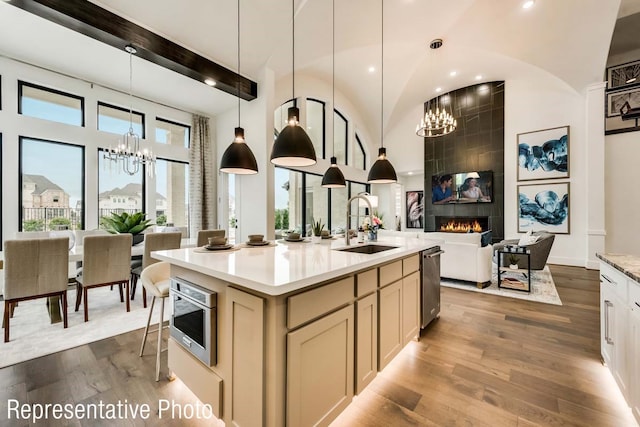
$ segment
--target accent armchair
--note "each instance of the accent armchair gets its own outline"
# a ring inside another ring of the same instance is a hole
[[[530,252],[531,270],[542,270],[546,264],[556,235],[543,231],[531,233],[535,236],[539,236],[538,240],[534,243],[525,246]],[[518,245],[519,239],[509,239],[507,240],[503,240],[493,246],[495,256],[496,251],[501,249],[508,245]],[[525,269],[528,268],[528,264],[527,257],[516,255],[518,259],[518,266]]]

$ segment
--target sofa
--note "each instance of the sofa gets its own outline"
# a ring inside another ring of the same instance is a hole
[[[380,230],[378,234],[382,237],[386,235],[422,238],[437,241],[444,252],[441,257],[441,277],[465,281],[474,282],[480,289],[487,286],[491,283],[492,269],[492,260],[493,248],[491,244],[483,245],[483,233],[460,233]]]
[[[556,235],[545,231],[540,231],[532,233],[533,236],[538,236],[538,241],[524,246],[530,251],[530,256],[531,270],[542,270],[546,264]],[[493,247],[494,251],[500,250],[507,245],[518,245],[520,239],[507,239],[495,244]],[[527,256],[521,256],[515,255],[518,259],[517,263],[520,268],[527,269],[529,265],[528,258]],[[497,262],[495,256],[494,257],[494,262]],[[503,259],[503,265],[505,262]]]

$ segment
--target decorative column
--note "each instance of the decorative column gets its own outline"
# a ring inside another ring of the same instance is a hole
[[[587,232],[585,262],[585,267],[591,269],[599,269],[599,264],[595,254],[605,250],[605,238],[606,234],[605,223],[605,140],[603,115],[605,110],[604,106],[606,82],[599,82],[588,86],[586,91],[585,140],[587,148],[586,163],[586,174],[587,222]]]

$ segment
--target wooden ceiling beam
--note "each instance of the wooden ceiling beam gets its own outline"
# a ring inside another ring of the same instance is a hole
[[[235,72],[224,67],[179,45],[86,0],[9,0],[8,3],[48,20],[107,44],[123,51],[127,45],[133,45],[137,51],[136,55],[158,65],[189,77],[204,83],[205,79],[213,79],[216,83],[215,88],[233,95],[238,95],[237,84],[240,83],[239,97],[249,101],[257,98],[257,83],[239,75]]]

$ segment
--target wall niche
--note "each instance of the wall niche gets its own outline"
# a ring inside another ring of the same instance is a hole
[[[504,80],[475,85],[460,89],[425,102],[425,111],[436,103],[451,109],[454,117],[457,121],[457,129],[449,134],[434,138],[424,138],[424,178],[425,198],[424,209],[424,231],[436,231],[436,216],[457,217],[488,217],[493,242],[504,239]],[[474,171],[493,171],[493,201],[489,203],[476,203],[433,205],[431,201],[432,176],[437,175],[461,173]]]

